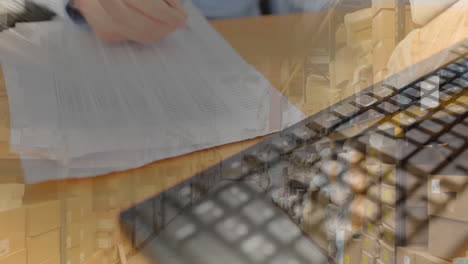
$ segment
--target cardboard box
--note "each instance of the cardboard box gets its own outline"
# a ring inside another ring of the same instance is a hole
[[[468,250],[468,222],[460,221],[443,217],[434,216],[430,218],[429,225],[429,251],[434,256],[449,260],[459,257],[465,257]]]
[[[377,72],[374,72],[374,83],[378,83],[384,81],[387,77],[388,72],[387,69],[384,69]]]
[[[381,202],[387,205],[391,206],[395,206],[396,200],[396,191],[395,186],[388,185],[384,183],[382,184],[381,185],[381,193],[380,191],[381,197],[380,197]]]
[[[380,248],[379,239],[373,238],[364,234],[363,233],[363,237],[362,248],[363,250],[369,253],[373,256],[378,256],[380,253]]]
[[[346,241],[343,257],[343,262],[339,262],[345,264],[360,263],[361,259],[362,249],[361,245],[362,243],[362,239],[360,238],[351,238]]]
[[[431,255],[428,251],[428,249],[424,247],[399,247],[397,250],[397,264],[446,264],[453,263],[442,259],[441,259]]]
[[[407,246],[427,246],[428,242],[429,217],[427,211],[427,206],[421,207],[407,207],[406,213],[405,226],[405,240]]]
[[[27,262],[27,256],[26,251],[24,248],[23,250],[12,253],[3,257],[0,257],[0,264],[26,264]]]
[[[19,208],[23,205],[23,200],[21,199],[7,199],[3,200],[0,200],[0,212],[8,211]]]
[[[26,204],[27,211],[26,218],[27,236],[36,236],[58,228],[61,226],[61,206],[60,201],[56,200],[49,201],[45,201],[36,203]]]
[[[13,253],[24,249],[26,244],[26,232],[25,228],[26,218],[26,212],[24,208],[20,208],[2,212],[0,212],[0,258],[4,257]]]
[[[326,229],[324,224],[325,222],[325,206],[318,204],[314,202],[310,202],[306,204],[306,205],[303,211],[303,216],[304,222],[303,224],[304,232],[314,240],[320,247],[324,248],[328,248],[327,234]]]
[[[363,230],[363,234],[364,234],[375,239],[379,239],[381,238],[381,234],[380,225],[377,224],[367,220],[365,220],[364,223]]]
[[[83,255],[80,247],[76,247],[74,248],[68,249],[66,252],[66,256],[64,256],[64,261],[62,261],[66,264],[81,264],[83,259],[83,263],[84,261],[84,255]]]
[[[397,249],[396,264],[416,264],[416,256],[417,252],[427,250],[426,248],[420,247],[398,247]]]
[[[14,183],[0,183],[0,200],[22,200],[25,190],[25,186],[24,184]]]
[[[335,33],[335,48],[340,48],[345,45],[346,45],[346,39],[347,41],[346,34],[346,29],[344,25],[345,24],[340,24],[337,28],[336,32]]]
[[[386,205],[382,205],[382,222],[388,226],[394,229],[395,229],[396,217],[395,208]]]
[[[106,194],[95,194],[93,197],[93,207],[95,211],[106,211],[120,208],[122,201],[120,200],[122,200],[118,192],[114,193]]]
[[[110,210],[112,211],[102,212],[97,212],[96,215],[96,223],[97,221],[96,228],[97,231],[111,232],[115,231],[119,229],[119,215],[120,211],[118,210]]]
[[[394,246],[386,244],[384,241],[380,240],[380,260],[381,260],[383,264],[394,264],[396,259],[395,254],[396,256],[395,248]]]
[[[395,43],[394,40],[390,39],[381,39],[383,40],[377,42],[374,47],[373,50],[373,73],[375,74],[380,71],[387,69],[387,64],[393,51],[395,47]]]
[[[335,82],[336,87],[346,81],[350,82],[353,78],[354,66],[354,61],[353,52],[351,48],[346,46],[338,50],[335,56],[334,70]]]
[[[362,251],[361,260],[361,264],[376,264],[376,261],[377,257],[365,251]]]
[[[41,263],[46,261],[55,256],[60,255],[60,230],[57,229],[34,237],[27,237],[27,247],[28,263],[32,264]]]
[[[393,45],[395,46],[396,32],[396,21],[395,10],[389,9],[382,9],[377,13],[376,13],[372,21],[372,40],[375,46],[379,42],[385,39],[394,39]]]
[[[347,32],[347,33],[360,31],[367,28],[371,27],[372,19],[372,9],[370,8],[365,8],[359,10],[352,13],[349,13],[344,16],[344,22]]]
[[[415,257],[416,259],[416,264],[451,264],[452,262],[439,258],[436,257],[432,255],[428,252],[426,251],[422,251],[424,252],[418,252]]]
[[[396,2],[393,0],[372,0],[372,5],[373,13],[374,17],[381,9],[386,9],[395,10],[396,6]]]
[[[383,224],[381,227],[382,237],[382,241],[388,245],[395,247],[396,241],[395,231],[393,228],[386,226],[388,225]]]
[[[370,27],[359,31],[349,32],[347,32],[347,46],[348,46],[354,49],[362,43],[367,41],[372,40],[372,28]]]
[[[85,209],[83,206],[83,200],[79,197],[71,197],[63,200],[63,206],[65,217],[65,223],[77,223],[81,222],[83,218],[85,213]]]
[[[403,177],[400,177],[404,180],[401,182],[399,182],[401,188],[405,188],[407,195],[405,202],[406,206],[417,207],[427,207],[427,198],[428,200],[427,191],[427,181],[428,183],[427,177],[421,176],[417,176],[409,173],[403,172],[398,173],[404,173]]]
[[[66,249],[70,249],[79,246],[83,237],[84,239],[84,228],[82,223],[73,223],[69,224],[65,224],[63,228],[63,237]]]
[[[381,184],[374,184],[370,186],[369,187],[367,191],[366,196],[366,197],[370,199],[375,202],[380,202],[380,198],[381,194],[380,188]]]
[[[380,204],[374,202],[368,199],[366,199],[364,205],[365,218],[372,221],[376,221],[380,219],[381,213],[381,208]]]
[[[100,232],[96,233],[96,248],[99,249],[109,249],[114,248],[117,242],[117,237],[115,233],[111,232]]]
[[[442,175],[430,176],[428,187],[428,196],[429,200],[428,205],[428,211],[429,215],[435,215],[462,221],[468,221],[468,212],[467,208],[468,194],[468,179],[466,176]]]
[[[46,182],[37,184],[29,184],[25,186],[25,192],[24,199],[25,203],[31,204],[36,203],[45,202],[53,200],[57,200],[60,198],[59,195],[60,184],[55,181]]]
[[[61,255],[57,255],[55,256],[54,256],[39,264],[62,264],[61,259]],[[29,262],[28,264],[30,264]]]

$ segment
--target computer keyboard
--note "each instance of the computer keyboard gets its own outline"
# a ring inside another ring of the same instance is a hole
[[[133,207],[122,213],[121,222],[129,237],[135,240],[135,226],[145,226],[147,231],[156,233],[151,240],[136,246],[159,263],[284,263],[344,263],[344,247],[361,233],[371,232],[371,225],[383,223],[395,232],[394,248],[412,240],[428,224],[421,220],[421,225],[410,232],[406,230],[405,219],[411,216],[411,206],[432,203],[422,191],[427,190],[428,175],[468,175],[468,72],[467,45],[457,49],[458,59],[400,89],[385,83],[375,85],[285,130],[270,136],[258,144],[185,182],[147,201],[147,208],[160,208],[151,215],[138,219],[140,207]],[[154,228],[157,215],[164,227]],[[459,188],[468,188],[468,182]]]

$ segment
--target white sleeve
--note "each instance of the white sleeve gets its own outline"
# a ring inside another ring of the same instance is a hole
[[[55,12],[58,16],[64,18],[68,18],[68,17],[65,11],[65,7],[68,2],[68,0],[26,0],[28,1],[43,5],[43,6],[47,7],[51,10]]]

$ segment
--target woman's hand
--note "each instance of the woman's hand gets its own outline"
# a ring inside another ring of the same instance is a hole
[[[74,0],[73,6],[80,11],[88,23],[99,37],[106,41],[112,42],[129,40],[146,44],[162,39],[174,31],[185,26],[187,15],[182,8],[180,0]]]

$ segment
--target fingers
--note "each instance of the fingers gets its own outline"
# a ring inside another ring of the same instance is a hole
[[[98,36],[107,41],[117,41],[130,40],[142,43],[150,43],[162,39],[179,28],[185,26],[186,14],[180,9],[172,7],[180,4],[179,0],[169,0],[174,2],[168,3],[164,0],[76,0],[76,5]]]
[[[186,18],[186,14],[182,12],[182,11],[171,6],[164,0],[123,0],[129,7],[133,8],[150,19],[154,20],[154,21],[166,24],[172,27],[179,28],[185,25]]]
[[[187,15],[187,14],[183,8],[182,4],[182,0],[165,0],[167,4],[173,8],[177,9],[180,12],[186,15]]]

